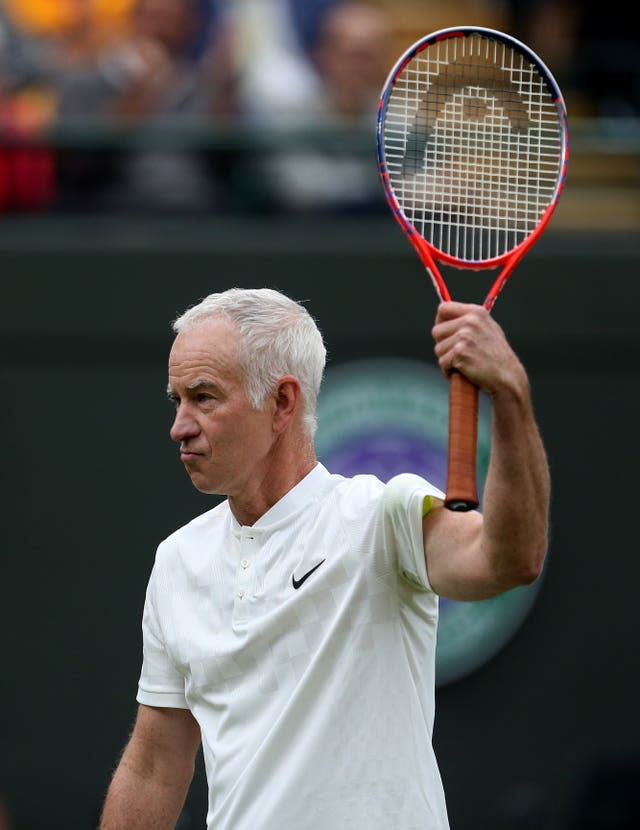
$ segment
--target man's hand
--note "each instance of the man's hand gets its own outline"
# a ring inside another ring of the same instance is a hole
[[[483,306],[454,302],[444,302],[438,308],[435,324],[432,331],[435,342],[435,352],[441,369],[446,376],[456,369],[480,388],[492,394],[504,389],[522,389],[527,387],[527,378],[522,365],[509,344],[501,328],[487,310]]]

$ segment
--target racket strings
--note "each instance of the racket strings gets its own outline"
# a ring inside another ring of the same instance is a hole
[[[403,213],[419,233],[438,249],[455,258],[475,263],[505,255],[533,232],[558,191],[562,150],[562,131],[558,108],[539,69],[513,48],[481,34],[468,37],[456,37],[437,42],[415,55],[400,71],[389,99],[383,130],[384,147],[389,180]]]

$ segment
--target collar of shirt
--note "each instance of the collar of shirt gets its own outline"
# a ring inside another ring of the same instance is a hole
[[[303,508],[312,501],[330,477],[330,472],[319,462],[307,475],[264,514],[256,522],[251,529],[255,531],[265,530]],[[231,518],[234,535],[238,537],[242,534],[243,528],[232,515]]]

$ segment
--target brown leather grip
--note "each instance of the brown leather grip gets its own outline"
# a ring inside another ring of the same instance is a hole
[[[479,502],[477,493],[476,468],[479,390],[471,381],[455,370],[450,377],[449,418],[448,459],[448,477],[445,504],[450,510],[465,511],[476,508]]]

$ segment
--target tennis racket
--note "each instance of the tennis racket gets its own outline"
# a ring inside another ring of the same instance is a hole
[[[419,40],[405,52],[389,74],[381,95],[377,124],[377,144],[380,175],[389,206],[425,266],[441,301],[452,300],[438,263],[461,269],[501,269],[482,303],[489,311],[519,261],[537,240],[548,223],[564,185],[568,156],[567,112],[559,87],[544,63],[527,46],[510,36],[491,29],[466,26],[440,30]],[[478,506],[476,474],[478,388],[456,370],[450,376],[448,474],[445,505],[452,510],[469,510]]]

